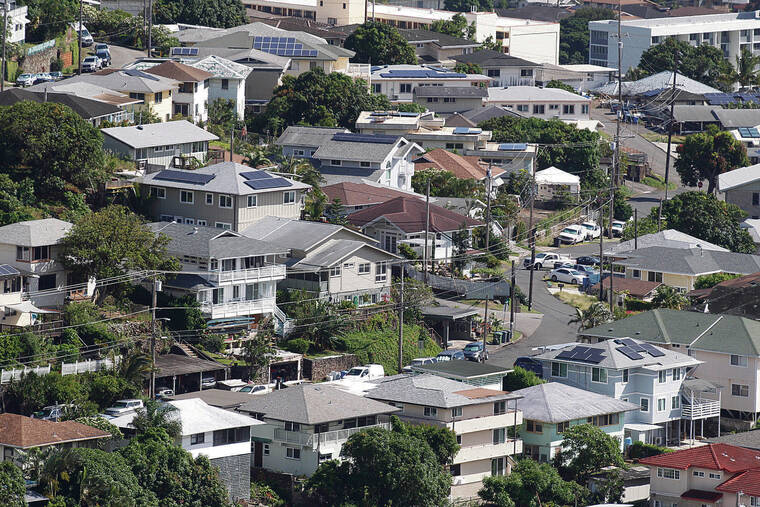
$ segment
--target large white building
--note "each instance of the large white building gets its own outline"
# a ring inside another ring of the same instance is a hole
[[[498,88],[494,87],[488,88],[488,96],[485,100],[486,105],[494,105],[504,107],[527,117],[535,117],[543,119],[580,120],[590,120],[589,111],[591,102],[589,98],[557,88],[541,88],[530,86],[510,86],[512,87]]]
[[[630,68],[638,66],[641,56],[646,50],[670,37],[687,42],[694,46],[707,44],[722,50],[724,56],[735,66],[736,58],[744,47],[756,55],[760,53],[760,11],[695,16],[632,20],[622,22],[623,51],[622,70],[625,74]],[[590,38],[589,53],[589,63],[606,67],[618,67],[617,32],[617,21],[613,20],[589,21]]]

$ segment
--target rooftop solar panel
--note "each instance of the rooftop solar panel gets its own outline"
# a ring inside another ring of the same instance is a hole
[[[572,359],[573,355],[572,351],[563,351],[554,358],[557,359]]]
[[[247,180],[252,180],[269,178],[273,178],[273,176],[265,171],[261,170],[256,170],[258,171],[253,171],[240,173],[240,175]]]
[[[661,357],[665,355],[665,353],[648,343],[642,343],[641,346],[645,349],[647,353],[653,357]]]
[[[338,133],[333,135],[332,140],[336,141],[381,144],[394,144],[399,139],[395,136],[383,135],[355,134],[351,133]]]
[[[643,359],[643,356],[629,347],[625,346],[622,346],[615,349],[620,352],[630,359],[633,360],[638,360]]]
[[[586,360],[586,362],[597,364],[601,362],[605,357],[600,349],[592,349],[591,354]]]
[[[625,338],[617,340],[614,341],[628,347],[636,352],[643,352],[646,350],[642,346],[632,339],[630,338]]]
[[[154,176],[154,180],[170,181],[198,185],[204,185],[214,179],[216,175],[212,174],[203,174],[191,171],[171,170],[162,170]]]
[[[504,144],[499,144],[498,149],[500,151],[523,151],[527,149],[527,143],[502,143]]]
[[[284,188],[292,186],[291,182],[284,178],[278,178],[257,179],[245,181],[245,184],[255,190],[271,189],[278,188]]]

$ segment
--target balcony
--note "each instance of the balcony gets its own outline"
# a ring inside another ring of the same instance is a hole
[[[684,403],[682,406],[682,418],[689,420],[697,420],[712,417],[718,417],[720,414],[720,402],[716,400],[702,399],[695,399],[693,403]]]
[[[329,292],[329,282],[325,281],[306,280],[289,277],[280,283],[281,287],[298,290],[305,290],[305,291],[319,294],[320,296],[325,295]]]
[[[454,458],[454,464],[458,464],[468,462],[510,455],[521,454],[523,449],[523,443],[521,439],[510,439],[501,444],[496,444],[490,443],[479,445],[462,447]]]
[[[203,275],[210,281],[219,284],[230,282],[258,282],[263,281],[285,279],[286,269],[285,264],[267,264],[261,267],[228,271],[212,271],[207,275]]]
[[[479,431],[490,430],[495,428],[508,427],[522,424],[523,418],[522,411],[517,411],[516,423],[515,420],[515,411],[510,411],[501,415],[496,415],[458,420],[452,423],[447,424],[448,428],[454,430],[459,434],[468,433]]]
[[[309,433],[293,431],[289,431],[281,428],[275,428],[274,433],[274,440],[282,442],[295,444],[316,449],[321,446],[334,445],[342,445],[351,435],[370,428],[380,428],[390,430],[391,426],[390,423],[381,423],[373,425],[332,431],[320,433]]]
[[[214,319],[223,318],[230,318],[272,313],[275,306],[275,297],[246,301],[230,301],[216,304],[209,302],[205,302],[201,303],[201,311],[206,318]]]

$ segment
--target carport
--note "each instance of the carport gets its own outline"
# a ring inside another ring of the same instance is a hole
[[[472,340],[472,317],[480,314],[477,309],[445,306],[427,306],[421,308],[421,313],[426,324],[432,328],[443,340],[443,347],[448,349],[448,344],[450,340]]]
[[[213,376],[218,380],[226,380],[228,373],[228,368],[223,364],[193,357],[170,353],[158,356],[155,361],[156,373],[156,384],[158,388],[171,388],[177,394],[200,390],[203,373],[213,372]]]

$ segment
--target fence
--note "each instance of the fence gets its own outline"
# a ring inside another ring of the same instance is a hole
[[[33,372],[38,375],[44,375],[49,374],[51,369],[50,366],[41,367],[27,368],[13,370],[0,370],[0,384],[10,383],[12,380],[16,380],[20,379],[22,375],[28,374]]]
[[[510,293],[510,287],[509,282],[503,280],[498,282],[488,281],[475,281],[456,279],[441,276],[428,273],[428,285],[436,292],[441,293],[450,298],[460,297],[466,299],[476,299],[480,300],[489,299],[498,299],[502,300],[508,298]],[[406,265],[406,273],[408,277],[420,281],[424,281],[424,273],[418,271]]]
[[[108,359],[79,361],[72,363],[62,363],[61,374],[64,375],[76,374],[90,372],[96,372],[105,369],[110,369],[114,367],[114,365],[119,363],[121,356],[117,356],[114,360]]]

